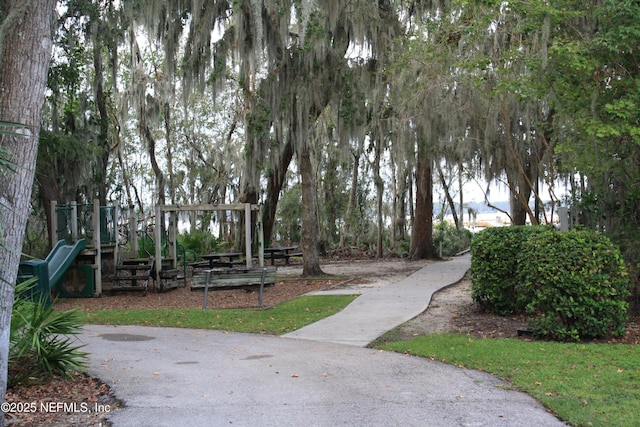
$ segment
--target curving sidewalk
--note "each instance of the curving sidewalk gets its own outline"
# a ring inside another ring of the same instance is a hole
[[[413,318],[426,310],[434,293],[458,282],[462,279],[471,266],[471,256],[467,254],[449,260],[431,263],[403,280],[386,286],[367,290],[353,302],[339,313],[285,335],[284,337],[345,344],[363,347],[388,331]],[[324,295],[330,292],[319,291]]]
[[[458,281],[469,268],[470,258],[466,256],[428,265],[400,282],[366,290],[340,314],[282,337],[217,331],[133,326],[107,326],[87,325],[79,338],[91,356],[88,373],[110,385],[114,395],[125,403],[125,407],[108,414],[113,427],[168,426],[306,426],[310,427],[341,426],[383,427],[394,426],[502,426],[519,427],[527,425],[558,427],[565,426],[529,395],[508,389],[507,384],[486,373],[462,369],[427,359],[362,347],[383,333],[424,311],[435,291]]]

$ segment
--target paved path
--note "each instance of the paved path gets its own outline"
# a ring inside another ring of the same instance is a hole
[[[364,347],[381,335],[418,315],[427,309],[433,294],[437,291],[460,281],[470,268],[470,255],[464,255],[450,260],[432,263],[406,278],[392,285],[366,291],[345,309],[335,315],[285,335],[288,338],[296,338],[353,345]]]
[[[368,341],[424,310],[434,291],[453,282],[469,260],[463,257],[450,261],[430,264],[403,281],[377,289],[367,290],[341,315],[304,329],[285,338],[280,337],[201,330],[128,326],[86,326],[80,338],[91,355],[89,373],[110,384],[114,394],[125,402],[126,407],[114,412],[109,419],[115,427],[136,426],[364,426],[368,427],[383,426],[565,426],[527,394],[507,390],[508,386],[490,375],[411,356],[363,348]],[[389,304],[382,304],[379,299],[389,299]]]

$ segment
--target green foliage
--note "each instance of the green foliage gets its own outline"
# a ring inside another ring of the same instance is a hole
[[[640,156],[640,132],[638,108],[640,104],[640,76],[636,46],[640,43],[640,31],[637,24],[640,13],[640,4],[634,0],[607,0],[591,4],[584,1],[573,6],[584,13],[583,17],[563,26],[567,30],[562,41],[549,46],[549,68],[546,73],[552,79],[550,83],[558,100],[556,123],[567,122],[563,126],[567,131],[556,125],[559,132],[557,150],[561,171],[573,174],[577,171],[588,178],[588,193],[579,194],[576,201],[581,205],[575,208],[584,214],[579,219],[581,224],[610,231],[631,224],[637,228],[640,224],[640,202],[638,186],[640,171],[637,160]]]
[[[617,247],[618,246],[623,257],[626,265],[630,280],[630,290],[632,294],[630,300],[630,312],[636,314],[640,312],[640,230],[632,226],[621,227],[617,228],[614,232],[608,235]]]
[[[278,213],[276,217],[274,240],[293,242],[301,242],[302,208],[302,194],[300,185],[296,185],[284,192],[278,206]]]
[[[470,242],[473,234],[467,229],[458,230],[455,226],[443,221],[436,226],[433,233],[433,242],[437,251],[441,251],[441,255],[444,257],[448,257],[459,253],[469,248]]]
[[[496,227],[484,229],[473,237],[471,242],[472,262],[472,299],[482,308],[500,315],[505,315],[524,310],[525,303],[518,296],[518,287],[519,281],[517,275],[518,270],[517,259],[523,245],[533,235],[543,233],[548,230],[548,227],[536,227],[515,226],[511,227]]]
[[[260,138],[263,138],[267,134],[270,123],[271,110],[261,97],[256,101],[249,114],[247,119],[248,125],[248,131],[250,135]]]
[[[396,251],[397,255],[404,258],[404,257],[408,257],[410,250],[410,246],[411,242],[409,238],[403,237],[395,242],[396,246]]]
[[[47,306],[43,300],[36,302],[19,297],[28,291],[29,287],[33,286],[33,281],[27,281],[16,286],[16,298],[13,307],[10,336],[9,365],[8,386],[40,379],[44,376],[60,375],[69,376],[85,367],[87,354],[80,350],[81,346],[76,346],[69,335],[74,335],[79,333],[82,324],[78,311],[68,311],[58,312]]]
[[[565,233],[557,232],[547,227],[504,227],[484,230],[473,238],[471,246],[473,279],[472,299],[483,308],[502,315],[527,311],[536,315],[533,326],[535,336],[558,340],[578,340],[602,337],[607,335],[618,336],[623,335],[628,314],[629,279],[622,255],[606,236],[592,231],[576,230]]]
[[[528,303],[525,310],[537,314],[534,324],[534,335],[559,340],[578,340],[601,337],[607,335],[620,336],[624,334],[628,305],[627,301],[629,281],[624,262],[619,251],[604,234],[584,230],[574,230],[566,233],[548,232],[532,236],[521,245],[518,260],[518,275],[521,282],[520,295],[524,295]]]
[[[224,239],[217,238],[207,231],[196,231],[178,235],[178,242],[185,247],[186,250],[194,252],[198,254],[205,254],[224,251],[225,245]]]

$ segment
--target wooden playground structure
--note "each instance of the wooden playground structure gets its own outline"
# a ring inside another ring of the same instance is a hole
[[[52,203],[51,241],[76,242],[84,238],[86,246],[78,255],[55,290],[60,297],[99,297],[105,292],[132,291],[146,292],[151,289],[157,292],[172,289],[186,282],[188,272],[195,271],[191,289],[207,289],[254,286],[275,283],[275,267],[264,267],[264,243],[260,205],[242,204],[156,205],[154,223],[140,228],[136,217],[130,214],[127,221],[121,219],[121,212],[117,206],[99,206],[98,201],[91,204],[62,204]],[[244,253],[219,254],[209,255],[212,260],[215,255],[233,255],[239,259],[224,265],[216,264],[203,265],[197,254],[191,254],[193,259],[189,260],[189,253],[177,242],[179,213],[209,212],[213,211],[233,211],[244,215]],[[257,221],[252,225],[252,213],[257,213]],[[255,234],[251,233],[255,224]],[[153,242],[149,248],[149,240]]]

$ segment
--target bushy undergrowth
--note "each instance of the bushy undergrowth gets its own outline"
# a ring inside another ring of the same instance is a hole
[[[469,248],[470,242],[473,234],[468,230],[464,229],[460,230],[446,222],[442,222],[434,228],[433,236],[433,240],[436,251],[438,253],[443,257],[448,257],[459,253]]]
[[[534,315],[533,331],[536,336],[559,340],[577,340],[601,337],[607,335],[618,336],[623,334],[628,313],[629,280],[623,259],[619,251],[605,235],[591,231],[559,232],[547,227],[506,227],[486,229],[472,239],[472,267],[473,277],[472,296],[475,302],[485,309],[500,315],[529,312]]]
[[[630,312],[636,314],[640,314],[640,230],[631,225],[618,228],[610,237],[613,242],[619,247],[629,274],[630,284],[630,291],[632,294],[629,299],[630,303]]]
[[[85,366],[87,354],[81,350],[81,346],[76,346],[70,336],[79,333],[82,325],[78,311],[55,311],[43,301],[34,301],[20,296],[28,294],[27,289],[33,282],[24,282],[16,286],[16,299],[13,306],[11,326],[10,331],[9,367],[8,386],[39,380],[43,377],[56,375],[69,376],[73,373],[82,370]]]
[[[187,250],[191,250],[198,254],[204,254],[216,252],[221,252],[225,246],[225,242],[221,239],[216,237],[209,232],[201,231],[196,231],[178,235],[178,242],[183,245]]]

